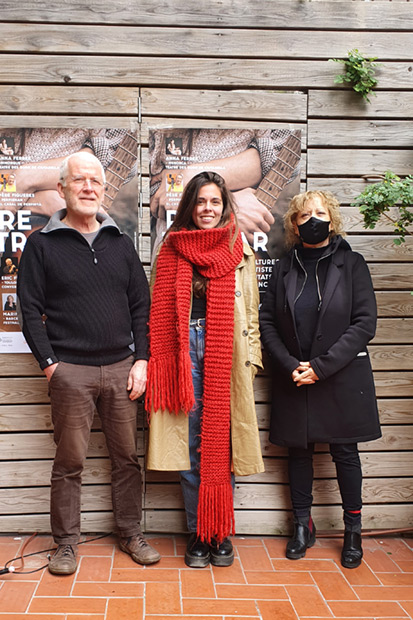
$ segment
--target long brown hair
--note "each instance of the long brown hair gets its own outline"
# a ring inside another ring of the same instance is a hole
[[[194,176],[185,186],[174,220],[167,232],[164,239],[166,239],[169,232],[176,232],[183,229],[192,230],[197,229],[192,218],[193,212],[197,204],[198,195],[202,186],[214,184],[220,189],[223,206],[222,215],[217,227],[223,227],[229,224],[231,220],[234,222],[234,230],[230,242],[230,249],[232,250],[239,231],[238,223],[235,212],[235,204],[231,193],[227,187],[225,181],[218,173],[210,171],[204,171]],[[207,286],[207,281],[194,269],[193,288],[195,297],[204,297]]]
[[[238,233],[238,227],[235,214],[234,200],[231,193],[228,189],[223,178],[218,173],[209,171],[203,171],[195,176],[186,184],[173,222],[168,231],[178,231],[182,229],[192,230],[196,228],[192,218],[193,212],[197,204],[198,195],[201,188],[206,185],[214,184],[220,189],[223,206],[223,211],[218,227],[225,227],[231,220],[233,214]]]

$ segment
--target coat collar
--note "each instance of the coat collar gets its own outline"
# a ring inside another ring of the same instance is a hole
[[[70,228],[64,224],[61,220],[66,216],[67,210],[65,209],[61,209],[53,214],[48,222],[40,232],[43,233],[48,233],[53,232],[56,230],[67,230]],[[111,217],[104,213],[98,212],[96,218],[100,224],[100,229],[110,227],[115,229],[119,234],[123,234],[117,225]]]

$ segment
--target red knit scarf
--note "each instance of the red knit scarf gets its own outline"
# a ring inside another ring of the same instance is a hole
[[[176,414],[183,410],[187,415],[195,403],[191,372],[191,363],[189,351],[189,324],[192,290],[193,265],[208,281],[206,307],[206,332],[204,366],[204,387],[201,435],[200,481],[197,532],[202,540],[210,541],[212,536],[220,540],[234,533],[234,516],[230,466],[230,392],[233,346],[235,284],[235,269],[242,259],[243,249],[241,234],[237,236],[233,249],[229,248],[235,225],[231,222],[227,227],[204,230],[183,230],[169,234],[161,249],[157,262],[149,326],[151,355],[148,367],[148,380],[146,396],[146,407],[149,412],[163,410]]]

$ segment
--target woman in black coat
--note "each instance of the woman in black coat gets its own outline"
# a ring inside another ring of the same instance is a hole
[[[316,529],[311,517],[313,470],[312,462],[315,442],[329,443],[331,455],[335,463],[344,512],[345,533],[341,560],[343,567],[354,568],[360,565],[362,556],[361,539],[361,491],[362,475],[357,443],[381,437],[372,371],[366,345],[374,337],[377,317],[375,297],[368,268],[362,256],[352,250],[344,239],[338,201],[330,192],[310,191],[294,197],[284,218],[287,245],[290,249],[289,254],[275,263],[260,312],[260,327],[263,344],[272,361],[272,400],[270,442],[288,447],[290,488],[294,519],[294,535],[287,545],[286,556],[291,559],[303,558],[307,548],[314,544]]]

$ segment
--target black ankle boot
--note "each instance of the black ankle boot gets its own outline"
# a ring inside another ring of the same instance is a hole
[[[185,555],[185,564],[190,567],[203,568],[209,565],[210,561],[210,548],[208,544],[200,540],[196,533],[192,533],[189,538]]]
[[[361,537],[360,533],[356,532],[349,531],[345,531],[344,540],[341,557],[341,563],[343,567],[348,568],[355,568],[359,566],[361,562],[363,555],[362,547],[361,542]]]
[[[299,559],[305,556],[306,550],[314,545],[316,538],[316,528],[310,516],[310,520],[308,525],[297,521],[294,522],[294,534],[292,538],[288,543],[286,549],[286,557],[289,559]]]
[[[221,543],[218,543],[216,539],[212,538],[210,548],[211,564],[215,566],[232,566],[234,559],[234,555],[233,546],[229,538],[225,538]]]

